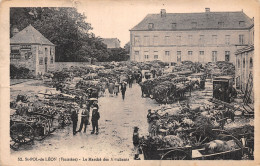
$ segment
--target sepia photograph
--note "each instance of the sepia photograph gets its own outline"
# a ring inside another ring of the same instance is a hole
[[[255,161],[256,140],[257,116],[256,97],[257,93],[254,83],[256,76],[255,68],[258,64],[256,58],[255,43],[259,38],[259,2],[255,1],[239,1],[235,6],[233,1],[191,1],[112,1],[64,1],[64,4],[46,3],[33,4],[1,2],[1,8],[5,9],[0,14],[6,23],[4,32],[9,40],[3,43],[7,53],[0,65],[7,68],[1,67],[1,92],[8,91],[7,95],[1,94],[1,123],[3,127],[1,139],[2,144],[0,162],[4,165],[80,165],[105,164],[111,162],[122,165],[132,164],[136,165],[146,162],[160,160],[154,165],[163,164],[162,160],[213,161]],[[3,151],[9,158],[8,162],[3,161]]]

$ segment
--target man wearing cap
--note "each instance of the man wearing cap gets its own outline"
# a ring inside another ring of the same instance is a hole
[[[94,107],[92,112],[92,116],[91,120],[92,122],[92,126],[93,130],[92,130],[91,134],[94,134],[96,130],[96,135],[98,135],[98,121],[100,117],[100,115],[97,108],[98,107]]]

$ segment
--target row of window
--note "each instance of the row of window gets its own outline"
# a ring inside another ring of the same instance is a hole
[[[170,55],[170,51],[165,51],[165,55],[168,56]],[[188,55],[193,55],[193,51],[188,51]],[[204,51],[199,51],[199,55],[204,55]],[[225,55],[230,55],[230,51],[225,51]],[[135,55],[139,55],[139,51],[135,51]],[[177,55],[181,55],[181,51],[177,51]],[[212,54],[217,54],[217,51],[212,51]],[[158,54],[158,51],[154,51],[154,54]],[[148,51],[145,51],[144,54],[148,54]]]
[[[153,45],[157,45],[159,44],[158,39],[160,37],[156,36],[151,37],[149,36],[144,36],[143,41],[143,45],[146,46]],[[164,45],[169,45],[173,44],[173,41],[171,41],[171,37],[169,36],[164,36]],[[211,38],[211,44],[217,44],[218,42],[218,36],[216,35],[212,35]],[[244,43],[245,45],[244,35],[242,34],[241,33],[238,37],[239,41],[239,44],[243,45]],[[141,44],[140,40],[140,36],[135,36],[134,39],[134,45],[137,46]],[[176,38],[176,44],[179,45],[182,43],[182,37],[181,35],[177,35]],[[199,44],[205,44],[205,35],[200,35],[199,38]],[[193,35],[188,35],[188,44],[190,45],[194,43]],[[228,45],[230,44],[230,35],[225,35],[225,44]],[[152,38],[152,41],[150,41],[150,38]]]
[[[215,62],[217,61],[217,51],[212,51],[212,61]],[[225,61],[230,61],[230,51],[225,51]],[[144,52],[144,57],[145,59],[149,59],[149,52],[147,51]],[[158,51],[154,51],[154,58],[155,60],[158,59]],[[181,57],[182,53],[181,51],[177,51],[177,59],[179,59]],[[165,56],[170,56],[170,51],[165,51]],[[192,56],[193,55],[193,51],[188,51],[188,56]],[[204,51],[199,51],[199,55],[202,56],[204,55]],[[139,56],[139,51],[135,51],[135,55],[138,56]]]
[[[191,27],[192,29],[196,29],[198,25],[198,23],[196,22],[191,22]],[[218,27],[221,28],[225,27],[225,23],[223,21],[219,21],[221,22],[218,22]],[[148,28],[149,30],[153,30],[155,28],[153,23],[148,23]],[[243,21],[239,21],[238,24],[240,27],[244,27],[245,26],[245,22]],[[177,27],[177,23],[171,23],[171,27],[172,29],[176,29]]]

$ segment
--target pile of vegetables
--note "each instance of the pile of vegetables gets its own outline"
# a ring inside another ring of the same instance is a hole
[[[195,83],[194,81],[190,81],[185,77],[178,77],[177,78],[175,74],[167,74],[154,79],[147,80],[142,83],[141,86],[146,96],[148,96],[154,99],[159,103],[172,103],[177,100],[175,99],[180,99],[184,97],[184,93],[188,91],[191,87],[193,87]]]
[[[223,61],[219,61],[217,62],[208,62],[205,67],[205,72],[207,73],[208,77],[213,77],[218,76],[229,75],[233,77],[234,79],[235,75],[235,66],[230,62]]]

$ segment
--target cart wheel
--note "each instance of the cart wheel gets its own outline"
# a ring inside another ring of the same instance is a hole
[[[197,147],[202,145],[210,140],[210,137],[206,134],[200,131],[197,131],[190,133],[192,144],[193,146]]]
[[[164,154],[161,158],[161,160],[191,160],[191,156],[190,156],[185,152],[181,150],[172,150]]]
[[[34,131],[35,136],[35,140],[39,140],[38,141],[42,140],[48,136],[50,132],[50,127],[49,120],[46,118],[42,116],[40,116],[39,115],[38,120],[35,127],[35,133]]]
[[[12,140],[11,145],[15,150],[19,144],[25,144],[34,140],[34,130],[30,125],[23,123],[15,123],[17,124],[13,124],[10,128],[10,136]],[[17,144],[18,142],[18,145]]]

